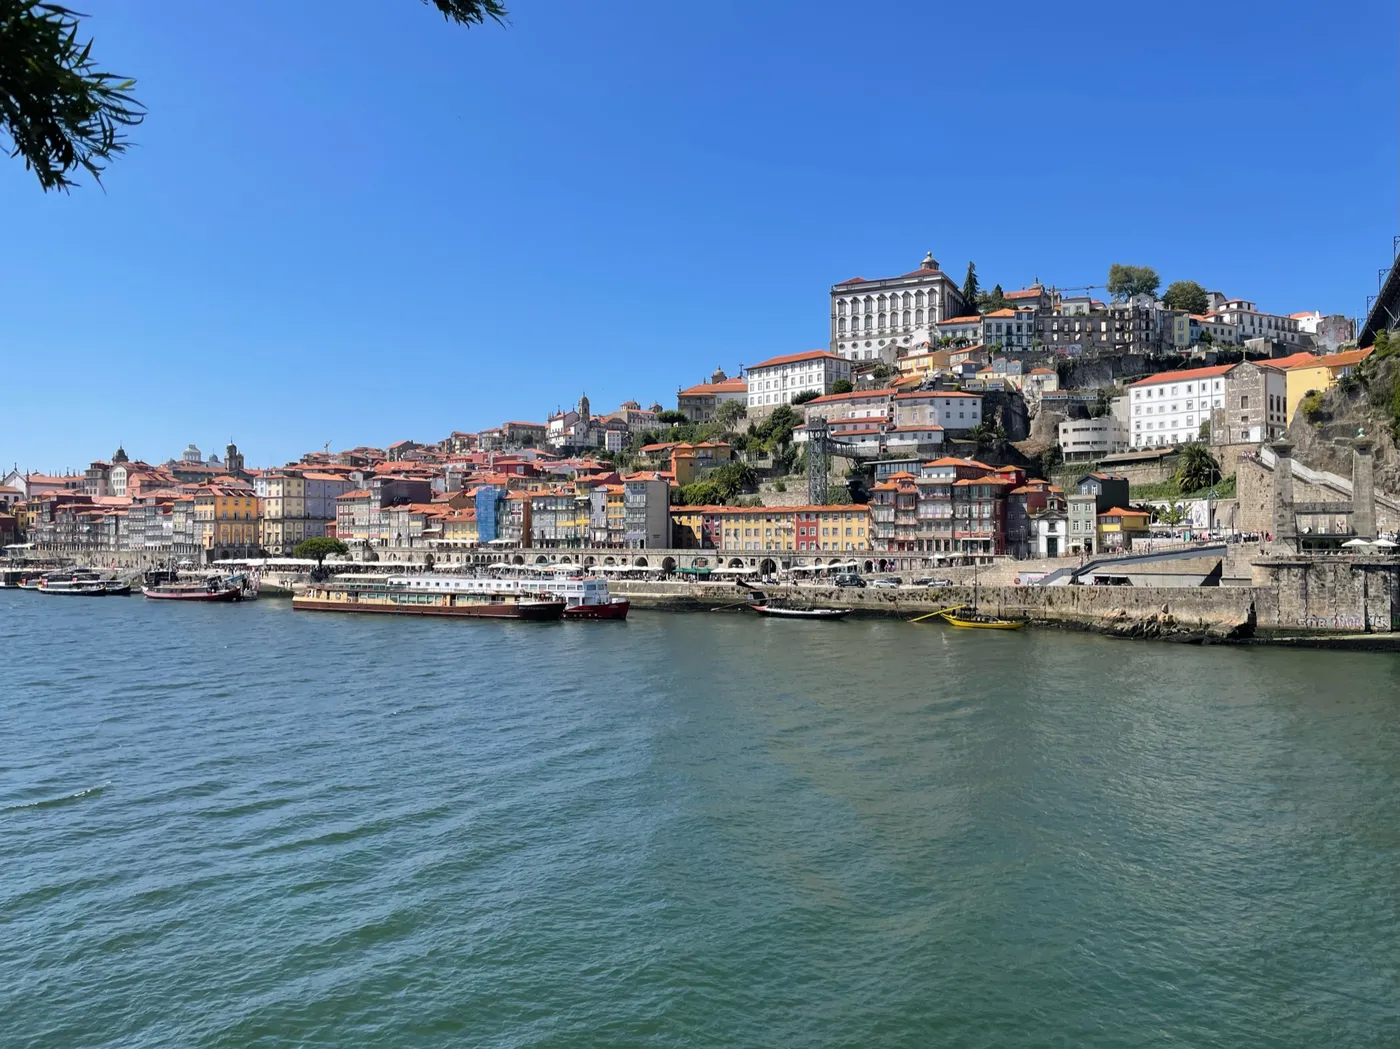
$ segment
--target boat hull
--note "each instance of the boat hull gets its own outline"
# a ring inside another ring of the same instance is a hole
[[[108,596],[110,592],[105,587],[97,586],[95,587],[71,588],[61,588],[37,587],[38,591],[47,595],[56,596],[97,597]]]
[[[563,602],[491,603],[451,606],[421,605],[399,605],[387,603],[330,600],[295,596],[291,602],[294,610],[368,614],[392,614],[412,616],[436,616],[441,617],[509,619],[531,621],[559,620],[566,608]]]
[[[604,604],[580,604],[566,607],[563,613],[563,618],[567,620],[626,620],[631,604],[627,601],[612,601]]]
[[[750,604],[749,608],[761,615],[778,618],[810,620],[836,620],[843,619],[851,613],[852,609],[812,609],[808,610],[775,608],[770,606]]]
[[[143,588],[142,593],[146,598],[161,600],[228,603],[242,600],[242,594],[239,590],[175,592],[162,592],[149,588]]]
[[[1025,624],[1021,622],[1013,621],[983,622],[960,619],[946,615],[942,618],[951,626],[962,629],[1018,630],[1022,628]]]

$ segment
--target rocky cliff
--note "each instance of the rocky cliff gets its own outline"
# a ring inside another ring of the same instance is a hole
[[[1294,457],[1308,467],[1350,477],[1352,468],[1352,440],[1362,431],[1375,442],[1375,483],[1377,490],[1393,496],[1400,493],[1400,452],[1394,438],[1396,416],[1397,386],[1400,382],[1400,356],[1381,360],[1369,359],[1356,375],[1355,381],[1344,381],[1324,392],[1320,409],[1310,417],[1303,409],[1297,413],[1287,434],[1296,446]]]

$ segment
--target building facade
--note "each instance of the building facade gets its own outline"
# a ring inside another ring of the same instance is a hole
[[[1096,418],[1065,420],[1058,425],[1058,442],[1063,458],[1068,461],[1077,459],[1084,460],[1129,451],[1131,432],[1125,423],[1110,415]]]
[[[817,350],[772,358],[746,369],[748,410],[751,415],[767,414],[780,405],[789,404],[799,394],[813,389],[820,395],[831,394],[834,382],[851,379],[851,365],[848,361],[830,352]]]
[[[928,343],[939,321],[966,314],[974,304],[965,304],[957,283],[941,270],[930,252],[916,270],[894,277],[869,280],[858,276],[830,288],[831,308],[830,351],[851,362],[881,362],[892,366],[900,351]]]
[[[1212,423],[1212,412],[1225,407],[1225,377],[1235,365],[1221,365],[1211,367],[1159,373],[1132,384],[1129,389],[1129,409],[1131,417],[1131,448],[1166,447],[1188,443],[1199,439],[1202,426]]]

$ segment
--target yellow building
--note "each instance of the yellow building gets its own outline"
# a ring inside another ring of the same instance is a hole
[[[736,507],[714,506],[677,507],[672,510],[673,542],[685,548],[717,548],[732,552],[824,553],[870,551],[872,544],[872,530],[869,506],[863,505],[824,505],[785,507]]]
[[[1117,508],[1112,508],[1097,515],[1098,551],[1101,552],[1130,549],[1135,538],[1144,537],[1150,535],[1149,514],[1145,511]]]
[[[276,470],[268,472],[257,480],[256,487],[261,501],[262,545],[274,554],[287,554],[307,537],[305,479],[299,474]]]
[[[621,543],[625,535],[625,486],[620,484],[612,484],[607,486],[606,511],[606,524],[609,543]]]
[[[1363,350],[1350,350],[1323,357],[1316,357],[1310,354],[1296,354],[1290,357],[1267,362],[1272,366],[1283,370],[1286,378],[1286,422],[1291,422],[1301,402],[1310,392],[1326,390],[1340,378],[1353,372],[1372,351],[1368,348]]]
[[[931,350],[923,352],[909,354],[897,361],[897,366],[901,375],[907,377],[923,377],[945,371],[950,365],[950,352],[945,350]]]
[[[199,489],[195,495],[195,526],[202,546],[220,556],[246,555],[256,550],[260,542],[260,514],[259,501],[253,489],[245,486],[227,485],[210,485]]]

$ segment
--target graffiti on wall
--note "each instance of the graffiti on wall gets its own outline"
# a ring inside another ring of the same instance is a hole
[[[1303,616],[1299,622],[1302,627],[1310,629],[1345,629],[1362,630],[1364,625],[1362,617],[1358,615],[1335,615],[1331,616]],[[1400,616],[1392,616],[1392,629],[1397,629],[1395,624],[1400,622]]]

